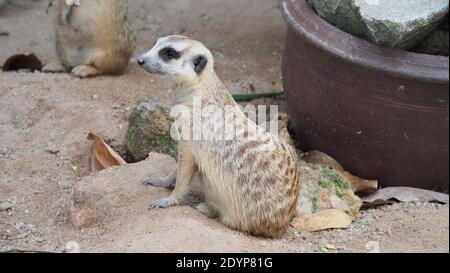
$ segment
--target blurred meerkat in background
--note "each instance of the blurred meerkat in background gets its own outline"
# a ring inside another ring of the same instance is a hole
[[[128,65],[130,58],[136,47],[136,40],[133,29],[128,21],[127,14],[127,0],[57,0],[56,6],[57,10],[57,15],[54,23],[56,51],[59,59],[59,63],[51,63],[43,67],[43,72],[52,73],[56,73],[71,72],[73,75],[81,78],[92,77],[104,74],[119,74],[123,72]]]

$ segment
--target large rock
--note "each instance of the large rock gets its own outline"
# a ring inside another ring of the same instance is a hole
[[[385,46],[405,49],[409,49],[417,44],[430,34],[433,30],[437,28],[447,13],[449,5],[448,0],[417,0],[413,1],[409,0],[338,0],[333,1],[325,0],[308,0],[320,16],[337,27],[345,31],[378,44]]]
[[[356,218],[362,205],[362,200],[354,194],[351,183],[347,178],[338,171],[324,165],[308,164],[300,160],[300,193],[297,206],[297,214],[314,214],[325,210],[336,209],[344,212],[353,218]]]
[[[176,158],[177,154],[177,144],[170,135],[170,130],[173,120],[170,116],[167,108],[148,100],[139,101],[134,105],[129,118],[129,126],[127,134],[127,148],[136,161],[141,161],[147,158],[150,152],[154,152],[166,154]]]

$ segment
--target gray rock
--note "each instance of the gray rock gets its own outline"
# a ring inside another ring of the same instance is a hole
[[[0,0],[0,8],[8,1],[6,0]]]
[[[146,100],[144,101],[139,101],[134,105],[129,118],[129,126],[127,134],[127,146],[128,150],[133,157],[135,161],[141,161],[146,159],[151,152],[166,154],[176,158],[177,154],[177,143],[170,135],[170,130],[173,120],[170,116],[168,109],[151,101]]]
[[[449,4],[448,0],[338,0],[309,0],[313,7],[320,16],[332,24],[345,31],[383,46],[405,49],[409,49],[416,45],[437,28],[448,12]]]

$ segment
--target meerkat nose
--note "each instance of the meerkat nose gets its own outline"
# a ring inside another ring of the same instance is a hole
[[[142,58],[138,58],[137,61],[138,64],[142,66],[143,65],[145,64],[145,60]]]

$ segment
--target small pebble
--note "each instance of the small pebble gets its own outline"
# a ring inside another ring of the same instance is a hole
[[[64,249],[64,253],[81,253],[80,246],[77,242],[73,241],[71,241],[67,243]]]

